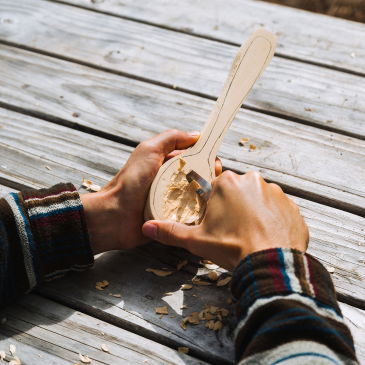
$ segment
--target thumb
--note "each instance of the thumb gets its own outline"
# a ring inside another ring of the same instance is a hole
[[[151,220],[144,223],[142,227],[142,231],[145,236],[151,239],[156,240],[164,244],[174,246],[186,248],[188,242],[189,233],[192,227],[187,226],[184,224],[171,221],[165,221]]]

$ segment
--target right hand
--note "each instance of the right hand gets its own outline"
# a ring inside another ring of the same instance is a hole
[[[272,248],[284,247],[297,249],[304,252],[307,248],[309,239],[308,228],[295,203],[283,193],[282,189],[276,184],[266,183],[258,172],[249,172],[244,175],[239,175],[226,170],[222,175],[215,179],[212,185],[212,194],[207,204],[206,214],[200,225],[190,226],[170,221],[146,221],[143,226],[143,235],[167,245],[182,247],[194,254],[208,259],[225,268],[231,270],[237,266],[241,259],[255,252]]]

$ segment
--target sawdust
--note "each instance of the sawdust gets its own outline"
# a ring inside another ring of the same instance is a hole
[[[189,348],[185,347],[178,347],[178,352],[186,354],[188,354],[189,350]]]
[[[102,280],[104,281],[100,281],[96,282],[95,287],[96,289],[101,291],[105,289],[105,288],[109,286],[109,282],[106,280]]]
[[[160,307],[156,307],[155,309],[155,313],[158,314],[164,315],[168,315],[168,310],[167,306],[162,306]]]
[[[196,189],[200,186],[193,180],[190,184],[186,178],[187,172],[184,171],[184,167],[186,163],[183,159],[180,158],[180,165],[176,172],[171,177],[170,183],[164,197],[164,212],[163,219],[173,220],[174,221],[191,225],[196,225],[200,223],[203,217],[205,211],[206,205],[205,201],[196,193]]]
[[[101,344],[101,348],[103,352],[110,353],[110,351],[107,345],[105,344]]]
[[[189,284],[182,284],[181,289],[182,290],[189,290],[193,288],[193,285]]]
[[[79,358],[82,363],[89,364],[91,363],[91,359],[87,356],[85,355],[81,355],[83,354],[79,353]]]

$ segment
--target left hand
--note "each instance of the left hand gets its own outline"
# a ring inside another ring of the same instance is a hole
[[[196,143],[199,138],[199,132],[188,133],[176,130],[168,130],[139,144],[126,163],[113,179],[98,192],[90,194],[81,194],[81,198],[84,208],[91,244],[94,254],[117,249],[129,249],[145,243],[149,240],[142,233],[142,226],[144,222],[144,209],[150,187],[159,169],[164,162]],[[220,174],[222,170],[221,162],[216,160],[216,176]]]

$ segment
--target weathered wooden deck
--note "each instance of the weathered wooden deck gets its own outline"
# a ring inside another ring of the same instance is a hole
[[[61,181],[70,181],[79,186],[84,176],[102,185],[119,169],[139,141],[167,128],[195,130],[202,126],[222,85],[237,48],[255,28],[263,26],[277,33],[279,45],[273,61],[256,86],[233,124],[220,152],[224,167],[243,173],[251,169],[259,170],[267,179],[279,183],[299,205],[311,231],[310,252],[330,267],[344,314],[353,332],[359,357],[365,365],[365,48],[365,25],[256,1],[244,0],[168,0],[141,1],[133,0],[0,0],[0,191],[5,192],[30,187],[46,187]],[[181,284],[186,283],[197,273],[204,273],[197,260],[181,250],[166,248],[155,244],[130,252],[99,255],[92,270],[44,285],[35,293],[27,296],[0,315],[8,320],[0,326],[0,350],[6,350],[11,342],[17,345],[17,354],[25,364],[70,364],[79,362],[78,353],[88,355],[94,364],[233,364],[232,318],[227,320],[223,329],[216,334],[201,325],[188,327],[185,331],[178,325],[182,317],[209,304],[232,309],[227,302],[230,293],[226,287],[198,286],[189,291],[179,291]],[[189,265],[172,276],[161,278],[145,272],[146,268],[174,267],[181,258],[189,258]],[[237,144],[241,137],[247,137],[258,148],[251,152]],[[154,313],[154,307],[168,305],[169,315],[162,318]],[[95,290],[95,281],[107,279],[111,285],[104,291]],[[190,348],[188,356],[176,351],[180,345]],[[111,354],[100,350],[101,343],[108,344]],[[109,293],[121,293],[121,298],[112,297]]]

